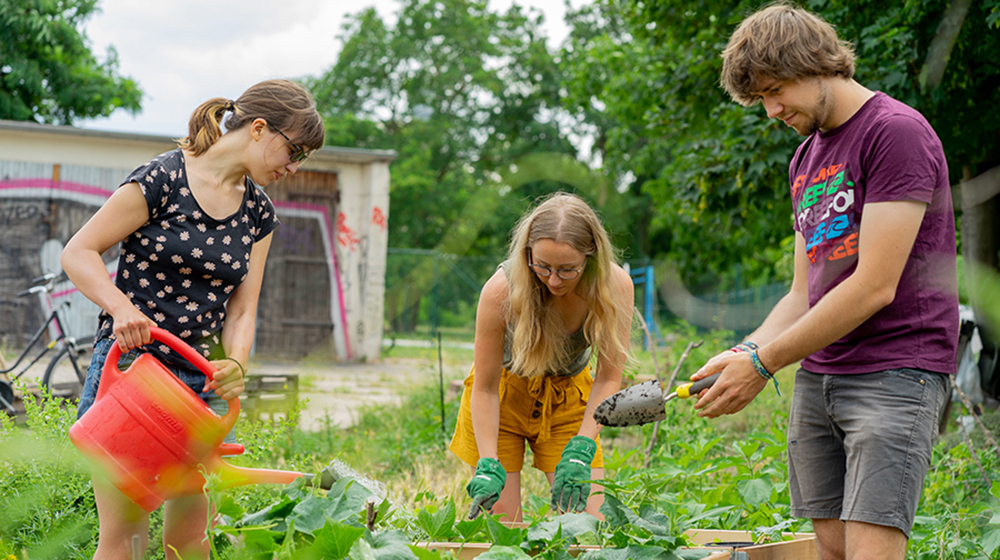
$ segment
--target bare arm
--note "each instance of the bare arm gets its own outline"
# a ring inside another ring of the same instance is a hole
[[[594,420],[593,413],[597,405],[620,389],[623,372],[628,355],[616,349],[608,348],[599,351],[594,378],[594,384],[589,395],[587,407],[578,434],[595,440],[602,427]],[[627,345],[630,338],[632,319],[632,310],[634,306],[634,286],[630,275],[617,265],[612,274],[614,295],[619,308],[624,311],[618,319],[619,336]]]
[[[253,244],[250,258],[247,277],[233,293],[226,304],[226,317],[222,332],[222,343],[227,357],[237,360],[246,369],[254,339],[256,314],[266,261],[273,235],[269,234],[263,239]],[[230,360],[218,360],[211,363],[219,370],[212,379],[207,380],[208,388],[215,390],[218,395],[227,400],[237,397],[244,390],[245,382],[240,368]]]
[[[499,387],[502,369],[504,336],[506,325],[502,310],[507,300],[508,285],[504,272],[499,269],[486,284],[481,293],[477,309],[474,355],[474,379],[470,400],[475,437],[480,457],[498,459],[497,446],[499,427],[500,406]]]
[[[129,300],[114,284],[108,275],[101,255],[123,239],[144,225],[149,219],[147,205],[138,184],[130,183],[118,188],[90,220],[70,239],[62,253],[61,264],[68,277],[83,294],[112,316],[114,323],[114,332],[120,348],[123,352],[152,341],[149,328],[156,325],[133,305]]]
[[[775,320],[769,330],[759,329],[761,347],[757,355],[768,370],[774,372],[823,348],[848,334],[893,300],[900,277],[909,257],[927,207],[925,203],[913,201],[895,201],[867,204],[864,209],[859,232],[858,261],[855,271],[792,324],[780,329],[781,321]],[[700,415],[710,417],[738,412],[757,395],[766,383],[753,368],[748,354],[724,353],[714,358],[699,371],[698,377],[721,370],[723,374],[719,381],[700,398],[695,407],[701,409]],[[796,280],[800,280],[800,263],[805,244],[796,243]]]

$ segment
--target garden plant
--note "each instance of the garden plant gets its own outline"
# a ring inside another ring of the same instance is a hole
[[[790,517],[785,452],[787,393],[762,395],[741,414],[709,422],[696,416],[687,401],[672,402],[652,447],[653,427],[606,429],[601,433],[608,460],[603,523],[586,514],[558,515],[550,511],[547,484],[541,476],[526,476],[525,526],[509,526],[492,517],[464,520],[469,500],[462,489],[468,468],[444,449],[458,406],[453,398],[444,403],[446,431],[442,430],[439,386],[415,386],[400,406],[368,406],[349,429],[330,425],[314,431],[298,430],[295,415],[274,423],[241,421],[238,436],[248,451],[231,459],[235,465],[318,472],[333,459],[350,466],[361,478],[343,477],[327,491],[299,480],[285,487],[261,485],[218,490],[212,475],[206,487],[220,515],[210,530],[214,558],[379,558],[448,558],[452,553],[426,549],[419,542],[493,543],[481,558],[569,558],[571,546],[584,546],[577,558],[697,558],[706,555],[683,536],[687,529],[730,529],[750,532],[758,542],[782,540],[782,533],[810,531],[809,521]],[[46,395],[38,402],[26,401],[26,422],[21,426],[0,415],[0,560],[90,558],[96,546],[97,520],[88,467],[65,435],[75,416],[74,408]],[[961,429],[956,417],[968,414],[960,405],[953,410],[948,432],[937,441],[907,558],[1000,558],[1000,482],[1000,456],[988,433]],[[671,368],[687,348],[689,364],[699,363],[725,344],[729,333],[699,333],[689,326],[673,326],[667,347],[658,349],[660,366]],[[652,356],[641,352],[632,373],[639,378],[654,371]],[[988,411],[980,417],[992,433],[1000,429],[1000,415]],[[430,369],[436,365],[433,354],[407,358]],[[153,513],[151,539],[158,541],[161,517]],[[793,385],[793,370],[779,372],[782,387]],[[450,360],[460,366],[472,357],[453,350]],[[371,479],[385,484],[384,497],[369,489]],[[163,553],[152,546],[146,558],[160,558]],[[705,344],[692,350],[689,343],[697,339]]]

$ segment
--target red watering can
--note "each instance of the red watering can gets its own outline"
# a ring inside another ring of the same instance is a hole
[[[68,430],[70,439],[86,458],[123,493],[144,510],[152,512],[168,499],[202,493],[205,482],[201,466],[208,472],[219,474],[224,487],[261,483],[286,484],[304,474],[299,472],[238,468],[222,460],[222,455],[235,455],[244,452],[243,445],[223,443],[223,439],[236,423],[241,409],[238,397],[228,401],[229,411],[221,418],[186,385],[149,353],[142,354],[123,372],[117,369],[121,351],[115,343],[107,356],[94,405]],[[151,329],[153,339],[167,345],[207,375],[217,371],[206,359],[181,340],[168,332],[155,327]]]

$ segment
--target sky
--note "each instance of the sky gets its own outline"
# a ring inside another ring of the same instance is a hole
[[[341,46],[337,39],[346,16],[374,6],[384,19],[392,19],[400,5],[394,0],[361,0],[354,2],[339,0],[245,0],[100,0],[99,11],[85,25],[92,50],[99,60],[104,60],[109,46],[113,46],[118,54],[119,74],[136,80],[143,91],[142,112],[134,116],[123,110],[116,111],[110,118],[84,120],[78,126],[89,129],[175,136],[184,136],[189,115],[199,104],[213,97],[237,98],[248,86],[265,79],[317,76],[333,66]],[[513,2],[525,8],[535,8],[543,14],[545,31],[551,46],[557,47],[567,35],[564,0],[490,0],[489,5],[493,11],[506,11]],[[570,0],[572,6],[578,7],[584,0]]]

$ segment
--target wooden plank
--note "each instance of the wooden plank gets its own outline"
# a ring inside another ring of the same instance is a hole
[[[819,560],[815,536],[811,537],[776,543],[770,543],[744,548],[738,548],[737,551],[747,552],[747,560]]]
[[[492,545],[491,543],[462,543],[440,542],[420,542],[414,545],[428,550],[449,553],[459,560],[471,560],[488,551]],[[600,546],[592,545],[575,545],[570,547],[568,551],[571,556],[575,558],[581,553],[586,551],[599,550]],[[727,550],[718,550],[713,552],[702,560],[728,560],[732,557]]]
[[[699,529],[692,529],[684,532],[688,537],[698,544],[707,545],[713,543],[733,543],[727,549],[734,553],[739,552],[744,553],[745,560],[818,560],[818,552],[816,546],[815,535],[811,533],[783,533],[782,537],[791,537],[793,540],[771,543],[743,545],[739,543],[753,543],[753,536],[750,532],[727,530]]]

